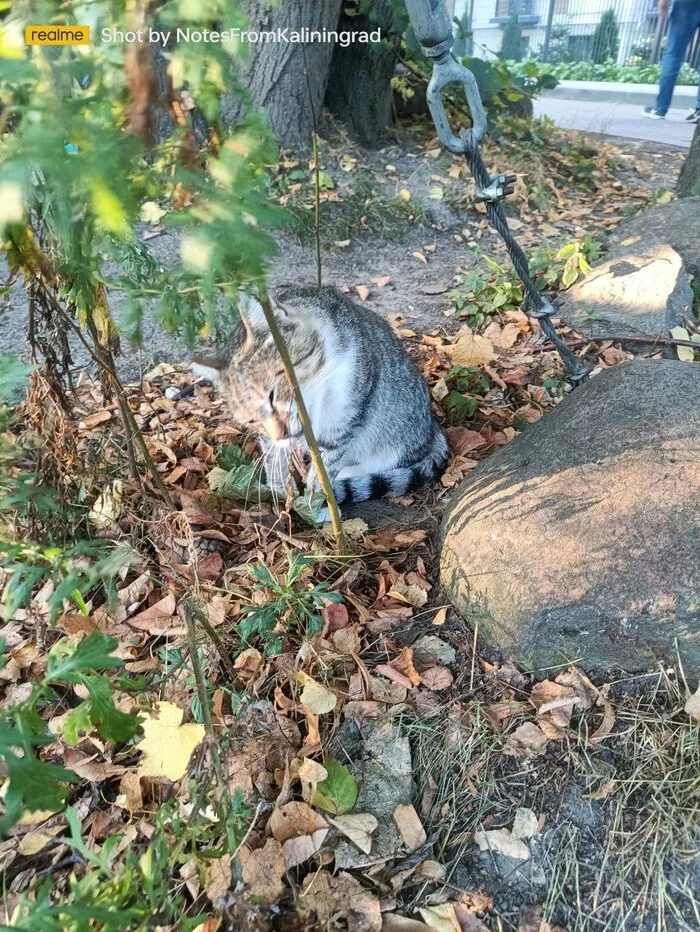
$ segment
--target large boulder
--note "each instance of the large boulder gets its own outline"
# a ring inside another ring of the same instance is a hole
[[[681,660],[686,674],[697,681],[700,669],[700,368],[694,364],[668,360],[639,360],[604,372],[573,392],[556,409],[474,470],[450,500],[444,521],[441,569],[443,587],[459,611],[505,654],[536,670],[572,661],[595,673],[613,670],[641,671]]]
[[[613,250],[634,248],[628,241],[634,237],[639,237],[638,243],[642,245],[651,244],[660,244],[669,245],[678,252],[683,259],[687,270],[692,277],[700,276],[700,197],[686,197],[646,209],[620,225],[615,232]]]
[[[643,242],[637,236],[630,236],[625,246],[615,246],[604,261],[597,263],[586,278],[575,284],[567,291],[564,303],[558,312],[562,319],[588,336],[598,338],[619,337],[626,334],[667,337],[673,327],[682,325],[692,312],[693,294],[683,259],[670,245],[656,243],[652,237]]]

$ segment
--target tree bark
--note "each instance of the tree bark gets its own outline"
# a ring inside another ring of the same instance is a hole
[[[253,105],[266,111],[274,134],[283,148],[310,146],[314,112],[318,120],[326,89],[333,44],[315,41],[304,44],[288,42],[256,42],[248,45],[250,60],[246,68],[236,74],[237,81],[248,90]],[[310,30],[336,30],[338,22],[342,0],[297,0],[293,3],[283,2],[270,3],[265,0],[254,0],[246,5],[251,31],[260,32],[265,30],[288,29],[290,33],[304,28]],[[225,126],[235,126],[246,110],[236,94],[225,96],[222,102],[222,118]]]
[[[390,121],[392,101],[391,79],[394,73],[396,61],[393,45],[398,39],[392,37],[381,44],[354,43],[344,47],[337,45],[333,54],[325,102],[328,110],[340,119],[363,145],[377,145]],[[393,18],[390,0],[377,0],[373,5],[371,17],[342,15],[338,30],[365,30],[369,32],[379,27],[383,37],[389,34]]]
[[[700,124],[697,124],[688,154],[682,168],[677,184],[676,192],[679,197],[686,197],[700,194]]]

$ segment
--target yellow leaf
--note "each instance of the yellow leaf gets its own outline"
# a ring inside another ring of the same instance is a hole
[[[147,201],[142,204],[140,212],[140,219],[145,222],[155,224],[159,222],[161,218],[165,215],[166,211],[155,202],[153,201]]]
[[[455,365],[481,365],[489,363],[494,355],[493,345],[491,341],[481,336],[473,334],[469,329],[465,328],[460,334],[457,341],[446,348],[450,354]]]
[[[695,352],[691,347],[681,346],[676,346],[676,350],[677,356],[680,361],[693,361]],[[690,336],[688,330],[680,326],[676,326],[670,330],[670,334],[673,339],[690,341]]]
[[[182,724],[183,710],[171,703],[164,701],[157,703],[155,711],[143,723],[144,738],[138,746],[143,755],[138,772],[138,776],[165,777],[173,782],[182,778],[186,771],[192,753],[205,737],[205,728],[199,724]]]
[[[301,694],[300,700],[303,706],[311,712],[315,714],[323,714],[332,711],[336,706],[337,700],[334,693],[303,672],[299,672],[297,675],[298,682],[302,683],[304,687]]]
[[[117,236],[127,239],[130,235],[131,230],[126,213],[120,200],[104,183],[96,181],[92,186],[92,203],[95,214],[102,227]]]
[[[37,853],[47,846],[59,832],[65,831],[65,825],[58,825],[39,831],[32,831],[24,835],[20,840],[17,849],[17,853],[24,856],[31,856]]]
[[[357,285],[355,289],[358,295],[362,301],[366,301],[369,295],[369,288],[364,285]]]
[[[108,527],[114,523],[119,515],[121,509],[123,484],[122,480],[114,480],[112,484],[105,489],[95,502],[88,515],[88,519],[91,525],[98,530]]]
[[[404,188],[399,190],[398,197],[403,201],[408,203],[411,199],[411,192],[407,189]]]

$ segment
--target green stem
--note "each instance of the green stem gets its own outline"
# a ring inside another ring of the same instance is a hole
[[[315,128],[312,134],[312,142],[314,162],[315,192],[315,228],[314,232],[315,236],[316,256],[317,284],[319,292],[322,286],[321,240],[320,221],[320,174],[319,155],[318,134]]]
[[[321,456],[293,364],[286,343],[276,320],[264,282],[259,281],[258,285],[261,306],[283,364],[287,378],[293,391],[302,428],[309,447],[312,462],[327,501],[337,548],[341,551],[345,550],[345,545],[341,519],[337,503],[330,480]]]

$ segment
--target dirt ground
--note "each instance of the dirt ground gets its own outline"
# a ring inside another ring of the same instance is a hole
[[[322,151],[324,170],[330,169],[341,195],[362,171],[371,181],[371,191],[393,199],[401,191],[409,192],[416,213],[393,221],[389,230],[365,225],[362,216],[351,218],[357,233],[341,243],[323,244],[322,265],[324,282],[347,290],[357,299],[356,287],[368,287],[367,305],[385,317],[400,316],[406,327],[425,333],[448,324],[451,307],[447,295],[462,274],[484,262],[481,253],[507,265],[501,240],[488,228],[484,215],[471,209],[466,165],[459,179],[449,178],[449,170],[461,161],[444,152],[418,127],[400,130],[396,142],[377,150],[360,149],[343,139],[340,148],[336,139]],[[683,156],[677,148],[645,142],[589,137],[574,133],[566,135],[594,148],[602,141],[612,151],[618,143],[625,156],[610,173],[610,181],[648,191],[671,189]],[[181,340],[167,335],[147,309],[144,319],[142,347],[133,347],[123,340],[119,369],[124,382],[136,381],[157,363],[187,360],[190,350]],[[590,232],[605,238],[605,227],[574,215],[570,209],[541,211],[538,225],[516,224],[520,241],[526,248],[558,238]],[[271,282],[314,282],[316,273],[314,245],[307,237],[303,243],[295,233],[278,233],[279,256],[271,268]],[[24,354],[26,345],[27,302],[22,286],[14,284],[0,307],[0,353]],[[179,261],[179,236],[165,224],[154,227],[144,224],[141,231],[157,261],[166,269]],[[113,314],[118,321],[123,313],[123,296],[112,288],[110,299]],[[322,205],[322,226],[332,218],[338,205],[332,199]],[[518,172],[519,166],[511,154],[508,164],[492,164],[492,170]],[[81,345],[74,346],[73,357],[76,369],[88,363]],[[351,173],[343,170],[343,156],[356,160]],[[386,277],[391,280],[380,288],[371,280]],[[118,268],[107,266],[106,277],[118,276]],[[508,212],[516,218],[520,208],[508,203]],[[0,281],[7,278],[7,269],[0,263]],[[526,173],[522,184],[533,183]],[[643,165],[643,176],[634,170]]]
[[[422,550],[407,546],[398,567],[388,565],[394,545],[365,556],[363,570],[348,569],[348,575],[366,576],[376,627],[367,626],[363,663],[373,670],[425,635],[436,635],[453,650],[454,685],[449,694],[409,688],[412,715],[404,715],[403,701],[390,702],[391,746],[406,741],[412,761],[410,792],[428,835],[423,852],[426,863],[450,868],[440,879],[418,870],[420,859],[407,855],[382,888],[383,906],[411,914],[417,908],[437,908],[476,890],[471,928],[532,932],[571,930],[689,930],[697,927],[698,863],[688,842],[694,828],[681,822],[692,817],[700,750],[684,713],[679,685],[658,674],[606,684],[557,679],[549,688],[571,691],[585,712],[560,727],[536,713],[551,742],[542,754],[509,754],[506,747],[519,722],[534,727],[532,697],[537,681],[497,658],[451,610],[437,629],[433,617],[442,610],[437,569],[437,528],[447,486],[419,494],[409,509],[400,503],[360,511],[372,527],[428,531]],[[462,323],[450,295],[466,273],[492,258],[505,266],[504,251],[481,211],[472,209],[469,182],[463,163],[440,150],[424,129],[407,127],[393,143],[380,150],[361,150],[343,140],[324,143],[321,162],[334,183],[322,206],[322,224],[337,224],[360,174],[371,182],[364,206],[347,220],[354,233],[328,242],[322,254],[323,277],[400,326],[420,361],[425,363],[424,335],[453,333]],[[526,249],[593,235],[603,241],[621,219],[672,189],[682,155],[671,147],[606,139],[602,161],[597,140],[570,134],[560,136],[562,151],[573,145],[583,172],[577,191],[560,183],[571,163],[557,161],[557,175],[529,159],[509,210],[515,232]],[[242,584],[244,562],[277,524],[268,507],[268,524],[209,515],[192,496],[209,494],[203,475],[214,462],[216,444],[228,434],[220,403],[206,387],[172,408],[161,396],[169,378],[183,384],[190,376],[179,372],[130,388],[130,400],[162,469],[193,525],[231,541],[220,591]],[[119,364],[124,381],[135,382],[157,363],[186,360],[188,348],[163,334],[152,315],[147,317],[142,350],[125,349]],[[346,718],[332,739],[335,757],[361,775],[377,763],[362,752],[376,725],[370,717]],[[279,236],[279,258],[271,272],[272,281],[314,281],[314,243],[289,232]],[[528,839],[530,856],[524,861],[475,844],[475,831],[508,831],[522,812],[540,818]],[[14,285],[0,324],[0,352],[23,353],[27,310],[21,289]],[[385,594],[399,574],[418,578],[432,593],[416,614]],[[165,268],[178,262],[178,238],[164,223],[140,228],[155,256]],[[482,400],[492,419],[479,429],[503,442],[513,420],[497,422],[506,391],[506,382]],[[292,883],[269,913],[270,929],[305,904]],[[490,169],[518,171],[517,151],[510,147],[507,164],[494,147],[486,152]],[[537,380],[533,380],[539,415],[555,402]],[[252,729],[272,703],[261,699],[243,725]],[[450,365],[444,357],[430,374],[431,389]],[[258,849],[265,841],[262,828],[254,825],[250,841]],[[118,320],[122,309],[118,292],[111,290],[112,310]],[[507,358],[499,375],[512,375],[518,363]],[[516,381],[507,387],[513,397],[522,385]],[[395,777],[389,766],[383,778],[388,785]],[[87,363],[76,347],[75,366]],[[191,685],[178,698],[190,702]],[[105,404],[95,388],[96,406]],[[367,871],[368,886],[378,874]]]

